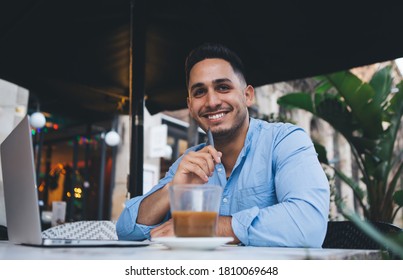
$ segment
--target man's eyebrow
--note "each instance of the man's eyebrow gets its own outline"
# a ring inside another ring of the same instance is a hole
[[[191,86],[190,89],[191,91],[196,88],[198,88],[204,86],[204,84],[200,82],[201,83],[196,83]]]
[[[230,79],[226,78],[222,78],[214,80],[213,79],[213,84],[217,84],[225,82],[229,82],[232,83],[232,81]]]
[[[226,78],[218,78],[220,79],[216,79],[211,82],[214,84],[219,84],[224,82],[228,82],[232,83],[232,81],[230,79]],[[190,88],[191,91],[195,89],[196,88],[202,87],[206,85],[205,84],[201,82],[193,84]]]

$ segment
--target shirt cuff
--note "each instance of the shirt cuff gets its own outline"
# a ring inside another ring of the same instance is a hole
[[[234,232],[234,233],[241,242],[245,245],[249,245],[248,231],[253,221],[257,216],[259,213],[259,208],[256,206],[249,209],[238,212],[232,215],[232,228]]]
[[[116,227],[117,234],[119,239],[128,240],[140,240],[149,239],[150,233],[150,229],[148,226],[135,223],[137,219],[138,207],[143,197],[136,197],[126,202],[125,208],[123,210],[117,222]]]

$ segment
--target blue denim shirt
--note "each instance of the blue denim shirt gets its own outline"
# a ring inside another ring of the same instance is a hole
[[[220,210],[220,215],[232,216],[232,227],[235,234],[244,245],[257,246],[296,247],[321,247],[326,233],[330,199],[330,192],[329,183],[319,162],[312,141],[303,129],[291,124],[277,123],[271,123],[251,118],[250,124],[244,145],[230,176],[227,181],[225,170],[223,164],[217,164],[213,176],[209,178],[208,184],[220,185],[223,189]],[[150,230],[158,225],[148,226],[135,223],[138,213],[139,205],[144,198],[162,187],[171,181],[182,158],[179,158],[170,168],[164,178],[145,195],[133,198],[126,203],[125,207],[118,220],[116,228],[119,239],[134,240],[150,239]],[[189,148],[186,152],[203,148],[205,143]],[[170,218],[170,213],[167,213],[164,222]]]

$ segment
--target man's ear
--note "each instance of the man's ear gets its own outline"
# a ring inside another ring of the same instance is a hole
[[[245,90],[245,94],[246,102],[247,107],[251,107],[249,106],[253,105],[254,97],[254,90],[253,86],[249,85],[248,85]]]

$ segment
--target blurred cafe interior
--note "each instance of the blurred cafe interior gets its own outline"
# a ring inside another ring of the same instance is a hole
[[[0,8],[0,142],[4,139],[18,121],[26,114],[42,113],[32,131],[38,190],[44,227],[50,226],[46,214],[50,210],[52,201],[67,201],[66,221],[93,220],[117,220],[126,198],[144,193],[153,186],[177,157],[189,146],[205,141],[205,134],[189,118],[186,107],[186,93],[183,66],[186,55],[192,48],[205,41],[219,41],[235,50],[243,57],[250,83],[257,87],[284,81],[294,80],[402,57],[403,49],[398,43],[388,43],[400,33],[402,4],[382,5],[381,11],[370,3],[349,3],[349,9],[345,10],[342,5],[331,4],[324,14],[316,12],[314,4],[297,1],[219,1],[207,0],[202,2],[153,0],[149,1],[120,0],[86,1],[71,0],[67,2],[25,0],[1,2]],[[5,223],[4,207],[0,191],[0,225]],[[216,20],[198,21],[193,19],[205,17],[206,13]],[[250,20],[244,20],[245,15],[251,16]]]

